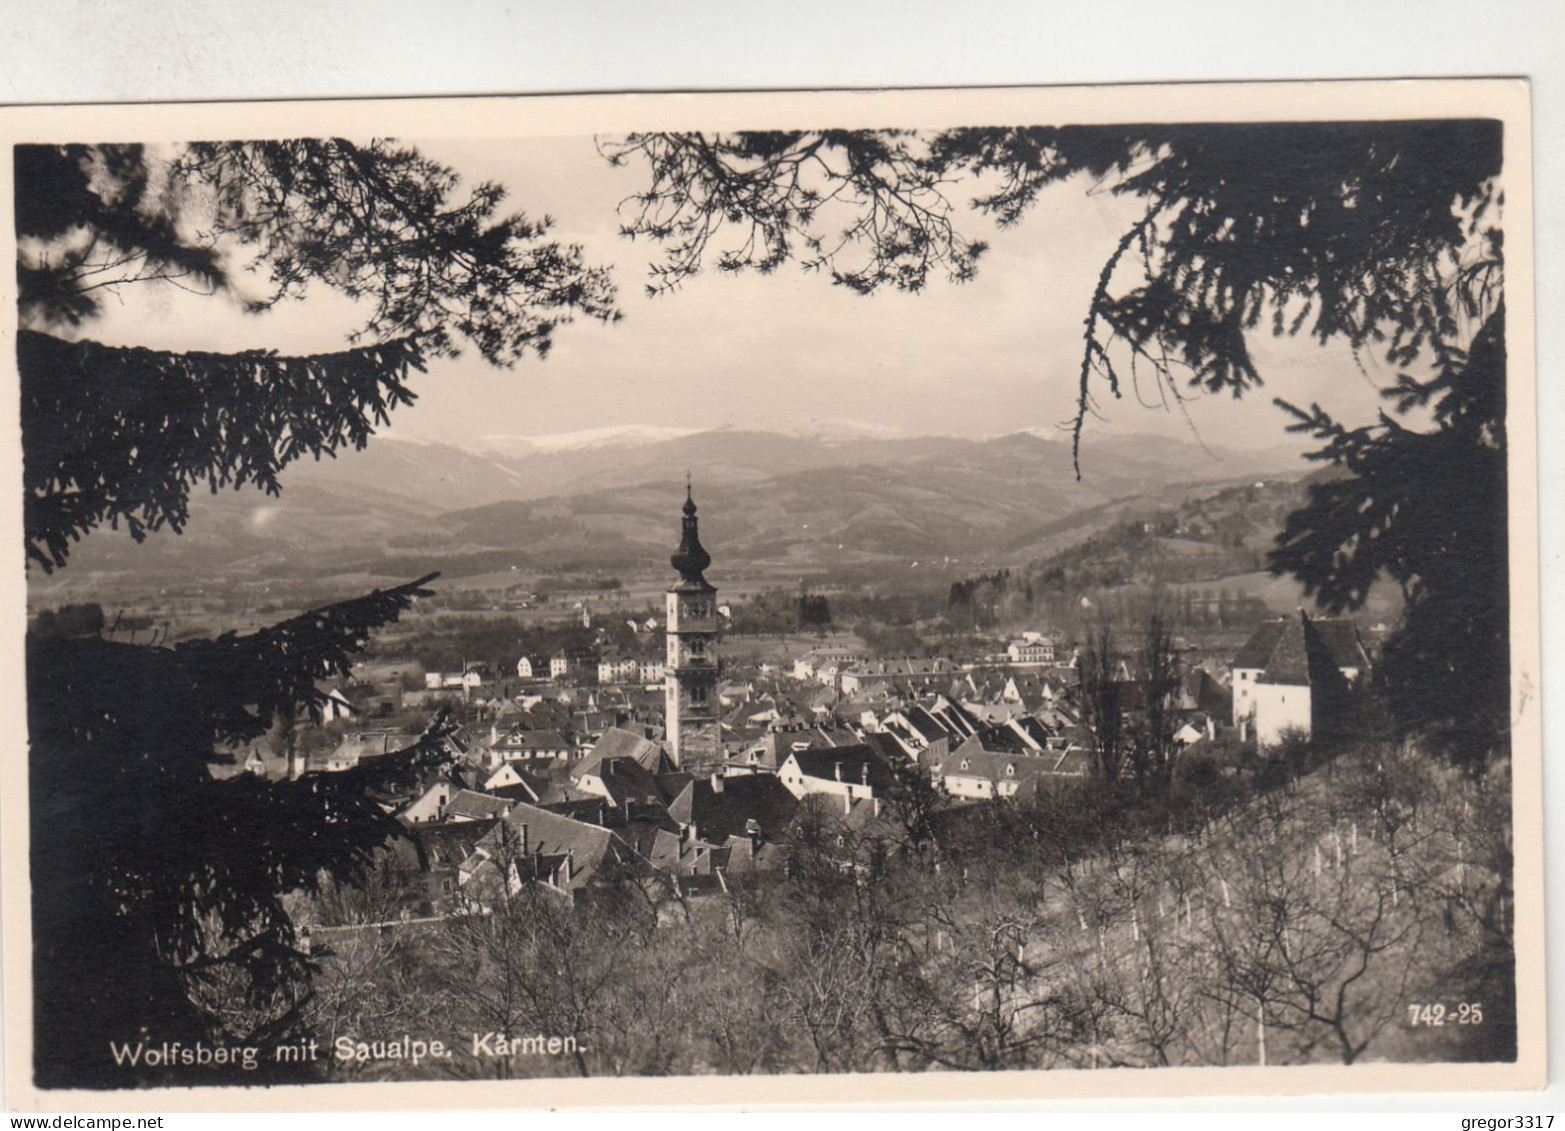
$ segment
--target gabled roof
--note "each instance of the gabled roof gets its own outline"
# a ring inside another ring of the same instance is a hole
[[[1072,747],[1063,752],[1053,767],[1052,772],[1058,775],[1084,776],[1091,773],[1093,766],[1093,759],[1090,751],[1083,747]]]
[[[509,800],[523,800],[536,804],[550,785],[548,778],[519,772],[513,763],[508,763],[503,769],[489,776],[482,791]],[[497,778],[502,780],[495,784]]]
[[[954,736],[967,737],[978,732],[981,728],[980,722],[957,702],[951,700],[942,695],[935,698],[926,708],[934,718],[942,724],[946,730]]]
[[[573,743],[562,731],[554,729],[544,730],[519,730],[505,736],[501,743],[505,750],[553,750],[569,748]]]
[[[1340,683],[1341,677],[1338,666],[1315,624],[1309,617],[1301,612],[1297,617],[1289,619],[1257,682],[1268,684],[1294,686],[1312,686]]]
[[[458,819],[469,820],[491,820],[503,816],[506,810],[513,804],[511,800],[491,794],[462,789],[458,791],[452,796],[445,809],[446,820]]]
[[[606,759],[630,759],[652,774],[659,772],[664,757],[660,746],[641,736],[616,727],[605,731],[573,773],[578,776],[598,773],[601,762]]]
[[[656,774],[655,778],[664,796],[670,799],[676,798],[685,788],[692,779],[692,775],[685,771],[674,770]]]
[[[903,713],[903,717],[916,734],[926,741],[932,741],[937,738],[949,736],[952,732],[942,721],[938,719],[926,708],[920,705],[916,705]]]
[[[1346,618],[1311,618],[1310,623],[1330,655],[1336,667],[1362,670],[1369,667],[1369,658],[1353,621]]]
[[[861,740],[863,744],[872,748],[889,764],[895,765],[904,763],[907,757],[905,751],[892,735],[881,733],[866,733]]]
[[[601,780],[612,805],[623,805],[628,802],[640,805],[666,805],[670,799],[663,791],[654,775],[633,758],[599,758],[594,769],[586,771]],[[578,782],[587,775],[578,773]]]
[[[1009,780],[1023,781],[1052,773],[1058,760],[1053,757],[1041,757],[1024,754],[993,751],[977,748],[969,741],[940,759],[942,775],[986,778],[998,782]]]
[[[655,868],[665,871],[677,871],[681,852],[681,838],[677,831],[658,828],[653,834],[650,846],[645,855]]]
[[[1264,621],[1256,627],[1248,640],[1236,656],[1232,664],[1232,668],[1264,669],[1283,632],[1287,618],[1280,619]]]
[[[228,748],[215,755],[208,763],[208,770],[214,778],[222,780],[239,776],[253,770],[264,778],[277,779],[288,777],[288,757],[276,751],[269,738],[263,735],[250,742]]]
[[[1311,626],[1316,640],[1336,668],[1363,670],[1369,667],[1369,659],[1352,620],[1345,618],[1309,617],[1302,610],[1296,614],[1262,622],[1233,661],[1232,668],[1266,669],[1271,665],[1274,654],[1290,629],[1305,621]],[[1296,641],[1288,646],[1297,653],[1299,645]],[[1297,663],[1297,654],[1291,662]]]
[[[1031,748],[1040,749],[1047,747],[1054,733],[1047,725],[1035,716],[1024,716],[1010,720],[1009,726],[1020,735],[1025,743]]]
[[[1012,755],[1026,755],[1034,752],[1021,736],[1007,724],[986,728],[960,745],[957,752],[961,753],[975,748],[987,752]]]
[[[906,757],[916,757],[918,751],[942,744],[949,744],[952,740],[952,736],[943,730],[937,730],[931,737],[925,737],[919,732],[904,724],[905,716],[893,714],[882,721],[879,733],[889,739],[900,747]],[[897,763],[899,759],[891,758],[892,763]],[[884,750],[883,746],[877,743],[877,748]],[[962,740],[957,736],[957,741]]]
[[[432,867],[443,865],[458,866],[468,859],[474,848],[494,826],[495,820],[476,820],[451,824],[426,823],[413,826],[409,830],[417,847],[421,866]]]
[[[338,746],[328,754],[311,753],[309,762],[312,767],[345,760],[357,762],[365,758],[379,757],[398,752],[418,742],[416,736],[394,731],[352,732],[344,736]]]
[[[574,888],[589,882],[615,842],[614,834],[603,827],[586,823],[525,803],[518,803],[496,828],[483,838],[479,846],[492,857],[501,854],[505,847],[520,852],[524,826],[527,854],[570,855],[575,872],[570,885]]]
[[[669,816],[682,826],[695,825],[700,839],[720,845],[731,836],[745,837],[749,820],[758,822],[763,839],[776,842],[783,838],[799,803],[785,786],[772,774],[742,774],[720,778],[721,789],[709,778],[694,779],[669,806]]]
[[[881,795],[897,787],[899,782],[891,767],[874,746],[860,744],[852,746],[795,751],[790,755],[805,776],[823,780],[838,780],[840,767],[840,781],[861,785],[866,779],[874,792]]]

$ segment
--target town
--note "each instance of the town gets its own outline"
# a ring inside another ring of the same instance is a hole
[[[410,835],[403,846],[388,846],[399,881],[399,918],[421,919],[484,904],[491,888],[531,883],[569,900],[589,889],[608,863],[644,862],[685,898],[725,890],[732,876],[786,868],[786,845],[807,799],[828,808],[833,819],[895,852],[927,852],[922,830],[893,815],[922,787],[942,806],[1026,799],[1099,776],[1101,746],[1083,699],[1082,646],[1054,630],[1026,630],[986,655],[937,657],[871,656],[831,642],[811,646],[788,662],[724,660],[721,641],[731,611],[705,576],[713,560],[701,544],[694,494],[688,494],[663,615],[628,622],[633,644],[578,645],[516,659],[514,679],[483,664],[431,671],[415,656],[366,661],[330,692],[313,749],[293,727],[229,751],[213,775],[284,779],[345,771],[412,746],[420,732],[362,725],[371,712],[392,710],[425,722],[439,709],[458,721],[442,736],[450,761],[405,795],[383,798]],[[1221,774],[1336,724],[1372,662],[1353,622],[1300,612],[1262,619],[1228,663],[1171,637],[1176,677],[1155,688],[1133,647],[1110,657],[1117,729],[1140,732],[1154,696],[1167,760]]]
[[[1374,638],[1346,618],[1255,610],[1205,648],[1160,619],[1069,633],[1046,625],[976,637],[969,654],[874,655],[851,635],[806,630],[824,598],[800,593],[795,629],[768,644],[724,644],[745,606],[721,593],[721,556],[703,546],[694,489],[687,487],[660,605],[603,623],[577,598],[562,623],[532,620],[532,639],[570,642],[516,656],[509,671],[482,662],[435,668],[413,651],[373,654],[325,688],[320,718],[298,718],[220,753],[209,771],[227,782],[361,782],[396,828],[355,883],[317,882],[287,898],[299,950],[320,967],[305,1017],[321,1047],[375,1048],[395,1033],[457,1051],[438,1058],[335,1057],[285,1068],[338,1079],[1252,1063],[1504,1055],[1505,1023],[1435,1037],[1398,1028],[1411,987],[1454,986],[1502,1018],[1510,914],[1503,841],[1484,833],[1504,786],[1451,775],[1377,723]],[[466,1055],[465,1033],[485,1034],[528,1055]],[[377,769],[416,754],[419,771],[388,788]],[[1320,994],[1341,990],[1335,1011],[1319,1009]]]

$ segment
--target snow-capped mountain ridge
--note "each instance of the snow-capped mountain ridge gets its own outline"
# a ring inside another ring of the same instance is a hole
[[[525,435],[491,434],[479,438],[484,451],[513,456],[593,449],[618,445],[639,446],[683,438],[702,430],[641,424],[608,426],[562,433]]]

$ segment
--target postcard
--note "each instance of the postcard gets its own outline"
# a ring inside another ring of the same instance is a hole
[[[93,106],[0,110],[4,252],[17,260],[15,299],[0,304],[13,494],[6,527],[26,560],[5,621],[15,696],[3,782],[5,1054],[10,1103],[26,1110],[257,1110],[735,1104],[822,1103],[1520,1089],[1544,1083],[1542,822],[1529,104],[1524,82],[1464,80]]]

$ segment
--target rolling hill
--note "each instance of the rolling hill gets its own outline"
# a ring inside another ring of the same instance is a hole
[[[687,469],[695,482],[704,539],[727,570],[775,567],[813,569],[875,561],[946,559],[963,562],[1028,562],[1055,538],[1078,539],[1119,512],[1250,480],[1268,470],[1268,454],[1210,453],[1193,443],[1146,437],[1111,437],[1093,441],[1085,453],[1083,479],[1074,476],[1068,443],[1034,430],[983,440],[948,437],[907,437],[836,428],[801,434],[726,429],[688,434],[609,433],[520,455],[484,454],[448,445],[379,437],[365,450],[288,468],[276,499],[253,491],[194,494],[186,533],[161,532],[140,545],[112,529],[93,533],[78,550],[72,572],[287,575],[363,572],[401,576],[439,569],[456,574],[498,568],[656,569],[677,539],[677,513]]]

